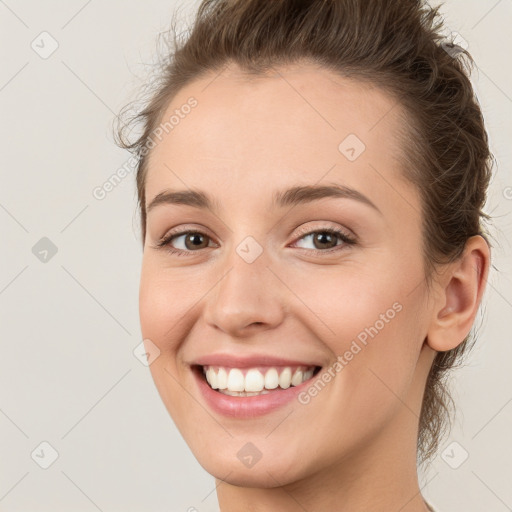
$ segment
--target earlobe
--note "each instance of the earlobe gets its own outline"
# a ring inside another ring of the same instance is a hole
[[[481,235],[476,235],[468,239],[463,253],[458,260],[448,265],[437,285],[441,288],[432,311],[432,317],[427,336],[427,342],[431,348],[437,351],[446,351],[457,347],[466,337],[470,331],[477,313],[482,298],[486,283],[490,264],[490,250],[486,241]]]

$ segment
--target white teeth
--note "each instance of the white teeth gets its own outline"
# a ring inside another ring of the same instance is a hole
[[[282,372],[279,377],[279,386],[284,389],[287,389],[291,384],[291,369],[287,366]]]
[[[296,386],[302,383],[303,374],[301,370],[296,370],[291,379],[291,385]]]
[[[278,387],[279,383],[279,376],[276,368],[271,368],[266,372],[265,376],[264,385],[266,389],[274,389]]]
[[[256,369],[250,369],[247,373],[245,377],[245,391],[250,392],[258,392],[263,390],[265,380],[261,372]]]
[[[298,386],[303,382],[310,379],[313,375],[314,371],[314,367],[302,367],[296,368],[292,374],[292,367],[286,367],[280,368],[280,374],[276,367],[270,367],[263,373],[257,368],[249,368],[244,374],[241,369],[235,368],[214,367],[202,367],[207,381],[213,389],[217,389],[222,393],[234,396],[252,396],[267,393],[278,388],[283,389],[287,389],[292,386]]]
[[[228,377],[227,374],[226,370],[223,368],[219,368],[219,370],[217,376],[217,383],[218,389],[222,390],[227,388]]]
[[[208,368],[206,375],[207,380],[210,384],[213,389],[218,389],[217,379],[217,375],[213,368]]]
[[[232,368],[229,373],[227,384],[227,389],[231,391],[245,391],[244,384],[245,386],[244,380],[244,376],[240,369]]]

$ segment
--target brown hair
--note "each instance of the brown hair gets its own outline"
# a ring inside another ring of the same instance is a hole
[[[406,110],[408,123],[403,158],[405,177],[416,185],[421,195],[422,204],[425,274],[428,284],[437,265],[458,259],[468,238],[477,233],[485,237],[481,221],[490,217],[482,211],[491,174],[492,158],[481,112],[468,77],[472,59],[468,52],[445,42],[439,8],[432,9],[419,0],[202,0],[191,32],[180,42],[174,29],[170,32],[174,37],[146,106],[128,121],[128,127],[142,122],[143,132],[134,142],[129,142],[123,125],[116,134],[119,145],[134,152],[137,157],[137,187],[144,244],[146,230],[145,179],[149,154],[148,144],[168,105],[183,87],[207,73],[220,72],[227,64],[234,63],[247,74],[261,75],[274,66],[313,61],[334,72],[373,84],[388,92]],[[421,463],[435,455],[440,439],[449,426],[453,402],[446,385],[447,371],[458,363],[473,339],[471,334],[454,350],[438,353],[428,376],[419,423],[418,454]]]

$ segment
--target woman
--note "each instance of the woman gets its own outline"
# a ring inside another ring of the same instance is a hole
[[[422,512],[430,509],[418,486],[417,465],[433,456],[446,425],[449,400],[443,377],[464,353],[485,287],[491,254],[481,223],[491,166],[485,125],[464,65],[471,58],[464,50],[443,43],[438,13],[416,0],[203,0],[191,33],[175,47],[147,106],[133,121],[143,123],[143,134],[135,141],[120,140],[138,156],[137,180],[144,252],[140,288],[140,321],[147,352],[156,355],[149,368],[163,402],[198,461],[216,480],[220,511],[383,511]]]

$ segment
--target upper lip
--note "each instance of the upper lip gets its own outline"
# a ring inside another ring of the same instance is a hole
[[[217,353],[200,357],[194,360],[190,365],[211,366],[216,366],[236,368],[244,368],[260,366],[322,366],[316,362],[301,360],[291,360],[264,354],[256,354],[244,356],[224,353]]]

